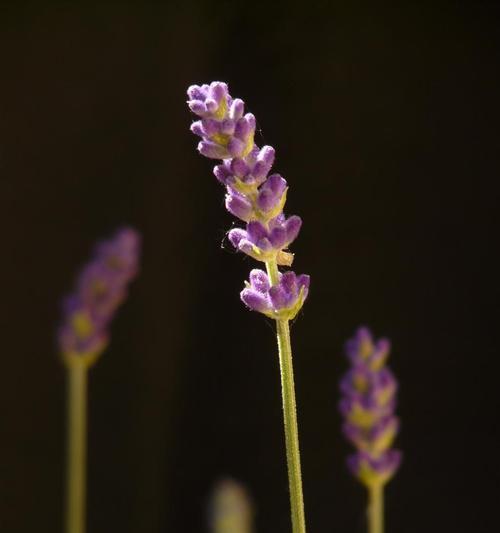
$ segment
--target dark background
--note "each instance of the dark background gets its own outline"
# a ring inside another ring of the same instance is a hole
[[[212,176],[210,162],[197,155],[185,103],[187,85],[219,79],[229,83],[232,94],[243,98],[263,129],[256,142],[277,148],[276,168],[290,183],[287,212],[302,215],[304,228],[294,246],[296,271],[312,275],[311,297],[292,330],[306,507],[310,532],[364,532],[364,491],[347,473],[343,460],[350,449],[339,434],[337,381],[346,368],[341,345],[361,322],[393,340],[391,364],[400,381],[401,447],[405,463],[387,491],[387,532],[492,532],[498,521],[500,475],[498,414],[499,400],[498,272],[492,260],[498,246],[498,181],[500,174],[499,100],[500,10],[491,3],[451,3],[445,8],[406,7],[364,10],[324,1],[306,4],[220,1],[136,6],[117,3],[99,7],[64,4],[2,4],[0,11],[0,203],[1,241],[0,524],[2,532],[62,532],[65,376],[53,342],[61,296],[70,290],[75,275],[94,243],[124,223],[136,226],[145,236],[142,273],[114,324],[112,345],[91,372],[89,455],[89,532],[206,532],[206,505],[213,483],[227,474],[245,483],[255,500],[258,533],[290,532],[278,367],[272,323],[242,307],[237,296],[254,262],[235,254],[222,240],[233,219],[223,210],[223,191]]]

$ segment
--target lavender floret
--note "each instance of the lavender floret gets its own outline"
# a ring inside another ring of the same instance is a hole
[[[229,231],[228,238],[235,248],[256,259],[265,262],[277,257],[281,250],[288,247],[298,235],[302,222],[299,216],[293,216],[287,219],[282,215],[279,216],[269,221],[267,226],[261,222],[253,220],[248,223],[246,229],[238,228]],[[278,256],[278,263],[284,263]]]
[[[63,300],[63,319],[58,331],[58,344],[61,353],[69,363],[75,360],[91,363],[102,353],[109,341],[109,325],[117,309],[126,298],[128,284],[138,274],[140,249],[140,235],[132,228],[123,228],[116,232],[115,237],[97,244],[92,260],[84,266],[77,279],[74,292]]]
[[[260,312],[271,318],[289,320],[293,319],[299,311],[308,295],[310,279],[308,275],[303,274],[298,276],[293,272],[289,271],[279,275],[279,284],[272,286],[267,274],[263,271],[256,268],[250,272],[250,282],[246,282],[246,287],[241,293],[241,298],[245,305],[252,310]]]
[[[345,436],[356,448],[356,452],[348,458],[349,470],[363,483],[369,487],[385,484],[395,473],[401,461],[401,452],[391,448],[399,429],[399,420],[395,415],[397,382],[391,371],[384,365],[390,350],[390,342],[386,339],[379,339],[375,343],[368,328],[360,327],[354,337],[347,342],[345,348],[351,367],[340,383],[342,398],[339,405],[340,412],[344,418],[343,432]]]

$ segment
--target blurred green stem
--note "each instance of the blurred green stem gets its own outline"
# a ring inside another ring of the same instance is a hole
[[[294,381],[289,322],[288,320],[276,320],[281,378],[282,394],[287,461],[291,507],[292,533],[306,533],[301,473],[300,456]],[[272,285],[276,285],[279,281],[279,273],[276,261],[270,261],[265,264]]]
[[[87,403],[87,381],[88,367],[83,364],[74,364],[67,367],[68,376],[67,391],[67,413],[68,417],[67,424],[68,431],[67,438],[67,456],[66,519],[66,533],[85,533],[86,470],[86,447]]]
[[[382,484],[375,484],[368,488],[369,494],[368,519],[369,525],[369,533],[383,533],[384,528],[383,513],[383,491],[384,489]]]

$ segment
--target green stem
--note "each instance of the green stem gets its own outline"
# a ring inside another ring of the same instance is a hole
[[[383,511],[384,506],[383,501],[383,491],[384,489],[382,484],[375,484],[368,488],[369,494],[368,519],[369,525],[369,533],[383,533],[384,528]]]
[[[85,533],[86,471],[86,447],[87,403],[87,378],[88,368],[83,364],[68,365],[67,413],[68,417],[67,424],[68,429],[67,438],[67,472],[66,533]]]
[[[289,482],[292,526],[293,533],[306,533],[301,473],[300,456],[294,381],[289,322],[288,320],[276,320],[281,378],[282,396],[287,462]],[[265,263],[272,286],[279,282],[279,273],[276,261]]]

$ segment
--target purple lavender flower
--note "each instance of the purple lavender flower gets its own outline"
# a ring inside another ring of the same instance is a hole
[[[294,257],[287,249],[297,236],[301,226],[301,219],[296,216],[285,217],[283,213],[287,192],[287,182],[278,174],[268,175],[274,162],[274,149],[269,146],[259,147],[255,145],[254,138],[256,119],[251,113],[244,114],[243,100],[231,98],[226,83],[213,82],[209,85],[191,86],[188,90],[188,106],[200,119],[192,124],[191,131],[202,138],[197,150],[207,158],[223,160],[214,169],[214,173],[219,182],[226,187],[226,207],[229,212],[246,223],[246,227],[232,229],[227,236],[236,249],[265,264],[267,272],[256,269],[250,273],[250,281],[240,294],[242,300],[250,309],[261,313],[276,320],[276,324],[282,383],[282,393],[290,493],[292,528],[294,533],[305,533],[305,521],[300,468],[300,456],[297,426],[289,320],[295,317],[307,297],[309,288],[309,275],[296,276],[291,270],[282,274],[277,265],[291,266]]]
[[[287,219],[282,214],[274,218],[266,225],[261,222],[254,220],[248,222],[246,230],[239,228],[230,230],[228,234],[228,238],[235,248],[243,252],[257,260],[266,261],[276,259],[279,264],[288,264],[288,257],[294,257],[287,253],[286,255],[279,253],[285,248],[295,239],[299,232],[302,222],[300,218],[296,216],[292,216]]]
[[[368,487],[383,485],[394,475],[401,461],[401,452],[391,448],[399,428],[399,420],[394,414],[396,403],[397,382],[391,371],[384,365],[390,350],[390,342],[386,339],[380,339],[375,343],[368,328],[360,327],[354,337],[346,343],[346,354],[352,366],[342,380],[340,386],[342,397],[339,408],[345,420],[343,428],[344,435],[356,448],[357,452],[348,458],[348,466],[352,473]]]
[[[274,148],[270,146],[265,146],[260,149],[256,145],[244,159],[238,158],[224,160],[223,163],[214,167],[214,174],[221,183],[225,185],[231,186],[237,190],[250,191],[264,182],[274,162],[275,156]]]
[[[234,100],[229,96],[227,84],[219,82],[214,82],[209,85],[193,86],[188,89],[190,100],[188,104],[191,110],[202,119],[192,124],[191,130],[203,139],[198,146],[200,153],[208,158],[219,159],[226,159],[247,156],[253,147],[253,141],[256,123],[254,116],[250,113],[244,114],[244,102],[238,99]]]
[[[296,276],[294,272],[289,271],[279,275],[279,284],[271,286],[268,276],[263,270],[255,269],[250,272],[250,283],[246,282],[246,287],[241,294],[241,298],[246,305],[251,309],[260,312],[273,319],[290,320],[294,318],[302,306],[308,294],[310,280],[308,275],[302,275]]]
[[[236,249],[257,260],[269,264],[291,266],[294,255],[286,250],[298,235],[302,222],[298,216],[285,217],[283,213],[288,187],[286,180],[279,174],[268,175],[274,162],[275,152],[271,146],[258,147],[254,142],[255,118],[251,113],[244,114],[244,101],[230,97],[227,84],[213,81],[210,85],[192,86],[188,89],[188,106],[200,119],[192,124],[191,131],[202,138],[198,146],[200,153],[209,158],[223,160],[214,169],[215,176],[226,188],[226,207],[229,212],[246,223],[246,228],[234,228],[228,232],[229,241]],[[241,294],[242,300],[251,308],[272,317],[294,316],[306,298],[309,281],[307,277],[307,285],[300,294],[294,294],[294,304],[290,304],[292,298],[287,292],[286,302],[276,306],[267,294],[267,304],[263,308],[248,304],[255,297],[250,284]],[[306,279],[291,273],[294,279]]]
[[[112,239],[97,244],[92,260],[84,266],[77,279],[74,292],[63,301],[63,319],[58,331],[58,342],[60,351],[68,362],[79,360],[90,363],[94,361],[107,346],[109,339],[109,325],[117,309],[127,296],[127,285],[137,275],[140,251],[140,235],[132,228],[123,228],[116,232]]]

